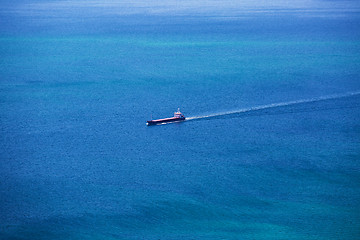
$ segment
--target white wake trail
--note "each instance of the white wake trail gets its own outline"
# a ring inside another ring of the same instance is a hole
[[[336,94],[307,99],[303,99],[292,101],[275,103],[247,108],[240,109],[236,110],[211,114],[201,116],[197,116],[186,118],[187,121],[192,120],[198,119],[209,118],[213,117],[220,116],[235,114],[248,112],[255,111],[272,108],[287,106],[305,103],[309,103],[328,100],[349,97],[353,96],[358,95],[360,94],[360,90],[355,92],[351,92],[340,94]]]

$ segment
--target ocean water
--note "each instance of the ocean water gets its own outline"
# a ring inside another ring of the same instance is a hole
[[[1,27],[0,48],[0,239],[360,239],[360,51],[359,20],[355,17],[328,19],[276,18],[261,19],[157,18],[145,18],[124,22],[111,18],[95,23],[90,20],[73,24],[54,19],[45,24],[43,18],[26,17],[13,19],[3,13],[6,24]],[[178,106],[189,120],[185,122],[146,127],[146,120],[171,116]]]

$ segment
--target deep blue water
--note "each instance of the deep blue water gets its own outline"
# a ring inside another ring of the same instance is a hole
[[[25,20],[10,21],[8,16],[1,16],[9,22],[1,28],[0,61],[0,239],[355,239],[360,237],[360,81],[360,54],[359,21],[355,19],[308,19],[283,21],[276,18],[265,20],[241,20],[172,19],[172,24],[159,24],[162,18],[155,18],[153,25],[142,19],[126,24],[118,22],[112,26],[107,25],[108,19],[94,25],[89,22],[74,24],[72,29],[57,23],[27,25]],[[170,116],[179,107],[186,116],[199,118],[181,123],[150,127],[145,126],[146,120]],[[284,103],[280,106],[242,112],[237,111],[275,103]],[[309,101],[324,96],[329,99]],[[299,100],[306,100],[295,104],[285,104]],[[234,114],[221,114],[230,111]]]

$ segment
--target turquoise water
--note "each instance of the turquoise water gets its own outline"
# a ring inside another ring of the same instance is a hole
[[[1,156],[0,179],[0,238],[5,239],[355,239],[360,237],[360,164],[360,93],[360,46],[357,20],[300,20],[273,25],[264,20],[253,20],[251,27],[236,20],[206,20],[177,21],[173,24],[118,24],[119,29],[104,23],[87,28],[80,24],[65,31],[63,26],[35,24],[31,27],[16,22],[12,23],[19,31],[2,26],[0,74],[0,152]],[[145,120],[170,116],[178,107],[191,121],[146,128]]]

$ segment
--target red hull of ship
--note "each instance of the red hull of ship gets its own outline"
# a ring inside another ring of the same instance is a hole
[[[147,121],[147,125],[156,125],[164,123],[177,122],[186,120],[185,119],[185,117],[177,118],[179,117],[174,117],[170,118],[160,119]]]

